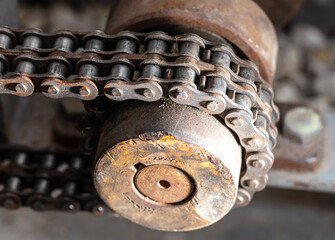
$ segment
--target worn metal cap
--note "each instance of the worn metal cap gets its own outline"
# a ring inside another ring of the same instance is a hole
[[[98,152],[98,159],[94,175],[94,181],[96,189],[103,201],[111,208],[122,216],[134,222],[153,229],[172,231],[184,231],[198,229],[209,225],[221,219],[234,205],[237,193],[241,161],[241,149],[234,136],[219,119],[191,107],[178,105],[170,102],[144,103],[121,105],[106,123],[100,140]]]
[[[320,114],[313,109],[308,107],[297,107],[290,110],[284,117],[284,125],[283,129],[285,135],[302,144],[309,144],[313,143],[318,140],[321,135],[323,127],[322,124],[322,120]]]

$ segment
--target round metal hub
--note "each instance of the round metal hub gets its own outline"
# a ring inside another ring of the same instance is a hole
[[[218,161],[215,156],[207,152],[202,148],[177,140],[170,136],[165,136],[158,140],[144,141],[140,139],[133,139],[122,142],[107,151],[98,163],[95,174],[97,190],[104,201],[114,210],[124,217],[142,225],[159,230],[190,230],[206,226],[222,218],[230,209],[235,201],[236,189],[231,172],[222,164],[220,170],[209,160]],[[189,176],[190,174],[195,180],[195,185]]]
[[[241,149],[234,136],[227,128],[220,119],[191,107],[178,105],[169,101],[167,102],[120,104],[113,114],[107,121],[103,129],[98,151],[99,158],[97,162],[94,177],[94,181],[96,189],[103,201],[116,212],[132,221],[147,227],[161,230],[182,231],[202,228],[219,220],[231,209],[235,202],[237,192],[241,161]]]
[[[134,179],[135,186],[142,195],[147,197],[159,203],[178,203],[190,197],[193,192],[194,188],[194,182],[189,175],[179,168],[174,167],[170,165],[157,164],[157,165],[144,166],[140,165],[141,168],[135,176]]]

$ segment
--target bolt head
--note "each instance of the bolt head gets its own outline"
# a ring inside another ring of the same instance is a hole
[[[231,123],[235,126],[238,127],[239,127],[243,126],[245,122],[244,122],[243,118],[239,117],[232,119]]]
[[[322,132],[322,127],[323,129],[321,117],[315,110],[307,107],[296,107],[291,110],[285,115],[284,120],[284,134],[288,137],[302,144],[309,144],[315,142],[318,138]]]
[[[75,210],[75,208],[74,204],[70,203],[67,203],[63,205],[63,209],[67,211],[71,211]]]
[[[59,88],[55,86],[49,86],[47,90],[48,93],[51,94],[58,94],[59,92]]]
[[[15,91],[19,93],[23,93],[27,91],[27,87],[23,84],[20,83],[15,86]]]
[[[219,105],[219,103],[215,101],[211,101],[207,103],[206,108],[211,111],[216,111],[218,109]]]
[[[263,141],[259,138],[252,138],[248,140],[247,143],[250,147],[258,148],[262,145]]]
[[[95,205],[92,209],[92,213],[95,215],[103,215],[105,211],[105,208],[102,206],[98,204],[99,205]]]
[[[90,90],[86,87],[84,86],[80,88],[79,92],[81,96],[88,96],[90,94]]]
[[[121,89],[117,88],[113,88],[111,91],[111,95],[114,96],[118,96],[118,97],[122,96],[123,92]]]
[[[35,201],[37,202],[34,202],[32,206],[33,208],[34,209],[40,211],[44,210],[46,206],[43,202],[39,201]]]
[[[239,194],[238,193],[236,200],[236,204],[239,205],[243,205],[246,200],[244,196]]]
[[[256,189],[259,185],[259,181],[256,179],[248,179],[250,180],[246,180],[245,183],[246,186],[251,189]]]
[[[254,160],[250,162],[250,164],[252,167],[259,168],[264,168],[265,164],[266,165],[264,161],[260,159],[256,159],[258,160]]]
[[[181,100],[185,100],[189,97],[188,96],[187,92],[183,91],[177,91],[176,95],[176,99]]]
[[[152,98],[155,97],[155,93],[150,89],[144,89],[143,94],[144,96],[148,98]]]
[[[8,209],[15,209],[17,208],[17,204],[15,200],[11,198],[8,198],[3,201],[3,206]]]

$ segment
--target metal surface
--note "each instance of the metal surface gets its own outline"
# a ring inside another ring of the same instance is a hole
[[[110,212],[100,199],[95,192],[91,179],[92,165],[89,157],[81,154],[57,153],[43,151],[33,152],[25,149],[15,148],[1,148],[0,175],[0,183],[3,187],[0,191],[0,206],[11,210],[26,206],[38,211],[48,211],[53,210],[69,212],[86,211],[97,213],[97,206],[100,210],[97,215],[101,215],[101,207],[105,212]]]
[[[273,102],[273,95],[270,85],[263,80],[256,65],[245,58],[245,54],[256,62],[267,81],[271,83],[277,43],[272,41],[270,50],[267,44],[273,36],[273,29],[267,18],[252,2],[244,0],[259,18],[252,17],[267,34],[262,37],[250,35],[249,39],[256,40],[256,45],[246,41],[238,35],[226,35],[239,49],[224,40],[224,36],[205,29],[209,36],[213,36],[222,43],[218,44],[204,39],[195,34],[169,35],[163,32],[138,33],[126,32],[109,35],[99,31],[88,33],[61,31],[54,34],[43,33],[39,30],[23,30],[4,27],[0,29],[1,65],[0,93],[21,96],[28,96],[36,92],[55,99],[70,97],[88,101],[104,96],[114,101],[141,100],[135,104],[149,106],[147,110],[157,108],[151,117],[163,110],[159,100],[166,101],[166,119],[162,119],[163,114],[157,117],[156,122],[164,122],[165,126],[149,131],[156,125],[149,120],[141,125],[142,134],[135,131],[126,139],[107,137],[110,129],[103,128],[97,156],[102,156],[96,167],[95,185],[99,194],[108,205],[123,216],[143,225],[162,230],[189,230],[203,227],[219,220],[230,210],[236,201],[236,206],[244,206],[249,203],[254,193],[263,189],[267,181],[267,173],[273,162],[272,148],[275,144],[277,132],[274,124],[278,119],[278,112]],[[20,163],[15,166],[23,171],[6,177],[2,206],[9,208],[17,208],[22,205],[38,210],[58,209],[68,211],[88,210],[99,215],[105,212],[103,205],[91,190],[90,182],[85,182],[82,176],[73,176],[59,184],[58,175],[49,170],[32,194],[26,194],[26,186],[21,183],[37,176],[34,172],[25,173],[24,164]],[[84,153],[93,154],[98,137],[96,133],[89,136],[83,144]],[[172,161],[168,158],[151,158],[144,161],[141,155],[175,154],[181,161]],[[63,187],[60,198],[49,196],[50,182],[56,183],[54,187]],[[181,116],[196,110],[187,120],[192,119],[197,123],[195,128],[187,121],[180,123]],[[110,164],[110,156],[114,154],[118,164]],[[260,42],[262,56],[258,55],[255,46]],[[113,112],[112,117],[122,118],[125,114]],[[216,119],[217,126],[210,126],[208,119]],[[230,139],[225,138],[219,128],[230,134]],[[251,29],[241,25],[242,34]],[[206,134],[213,129],[217,130],[209,138]],[[142,168],[136,168],[140,160],[144,162]],[[208,116],[207,121],[200,119],[201,114]],[[123,134],[138,125],[132,124]],[[4,166],[3,171],[10,175],[10,170]],[[128,101],[122,112],[132,105]],[[39,166],[35,166],[37,172],[42,171]],[[128,192],[130,186],[137,191]],[[128,151],[122,151],[124,143]],[[175,221],[170,216],[179,216]],[[43,191],[42,197],[36,191]],[[121,126],[126,123],[116,121]],[[168,146],[162,151],[162,145]],[[112,176],[119,176],[116,181]],[[228,28],[232,32],[241,33]]]
[[[255,1],[265,12],[269,17],[273,23],[276,27],[281,27],[285,25],[300,9],[305,1],[306,0],[270,0],[272,1],[266,0],[255,0]]]
[[[291,139],[279,134],[277,138],[277,144],[274,150],[275,160],[273,167],[274,169],[278,169],[292,171],[292,170],[299,171],[309,171],[315,169],[322,160],[323,156],[323,148],[324,140],[323,138],[319,140],[313,144],[306,146],[302,145]]]
[[[252,94],[248,86],[243,86],[245,81],[241,78],[247,78],[254,82],[262,82],[257,69],[251,62],[240,59],[236,53],[226,44],[216,44],[205,40],[196,35],[190,34],[171,36],[161,32],[154,32],[145,34],[126,32],[114,35],[107,35],[101,32],[85,33],[73,33],[66,31],[61,31],[55,34],[47,34],[31,30],[25,31],[15,29],[1,28],[3,36],[11,37],[11,41],[4,39],[6,48],[2,50],[3,76],[0,82],[0,93],[22,96],[28,96],[36,92],[40,92],[48,97],[57,99],[68,97],[77,98],[83,100],[91,100],[99,96],[105,95],[112,100],[122,101],[132,99],[151,102],[156,101],[163,97],[169,97],[179,103],[191,105],[217,115],[225,110],[228,100],[224,92],[230,89],[240,94]],[[114,43],[108,45],[108,50],[96,49],[97,46],[85,43],[93,38],[106,43]],[[189,98],[183,99],[175,99],[175,91],[188,91]],[[230,81],[240,82],[245,89],[222,81]],[[163,46],[154,45],[157,40],[161,41],[165,40]],[[14,39],[23,40],[14,47]],[[81,42],[82,46],[73,47],[74,42]],[[164,44],[170,46],[167,52],[162,51],[165,49]],[[252,87],[257,90],[253,83],[247,83]],[[15,66],[14,71],[9,66]],[[210,53],[214,54],[210,60]]]
[[[323,213],[326,215],[328,208],[325,212],[324,205],[324,201],[322,205],[319,201],[319,207],[315,207],[313,214],[307,211],[302,211],[303,208],[306,208],[306,202],[301,200],[309,199],[308,196],[303,199],[300,198],[299,204],[294,207],[290,206],[292,208],[292,212],[287,209],[281,207],[286,204],[281,205],[282,201],[283,195],[287,195],[283,192],[280,193],[282,194],[278,194],[277,198],[271,199],[271,204],[279,206],[280,210],[274,213],[273,214],[272,208],[269,208],[269,204],[265,203],[259,204],[258,209],[251,210],[251,215],[255,218],[251,222],[247,215],[246,217],[241,219],[241,211],[237,210],[238,214],[234,216],[240,215],[237,221],[226,221],[224,225],[220,227],[227,230],[228,228],[228,232],[223,235],[227,237],[231,236],[231,238],[241,237],[241,235],[247,235],[244,238],[252,236],[255,238],[261,238],[265,236],[269,237],[270,236],[274,238],[288,238],[287,233],[288,228],[295,233],[296,238],[313,238],[325,238],[331,234],[328,235],[328,228],[325,226],[330,226],[329,222],[319,223],[324,219],[324,215],[320,214]],[[116,232],[121,231],[126,232],[134,238],[147,238],[142,231],[142,234],[136,233],[131,233],[132,229],[127,227],[125,231],[125,226],[119,226],[119,224],[117,228],[114,222],[110,223],[105,217],[104,219],[106,222],[105,227],[97,226],[95,219],[90,219],[90,224],[86,223],[88,231],[87,230],[87,235],[92,235],[92,232],[94,232],[100,236],[103,235],[104,230],[102,231],[101,229],[108,229],[109,232],[112,228]],[[298,226],[297,222],[301,224],[310,225],[315,227],[315,225],[320,227],[322,229],[318,232],[311,232],[311,228],[305,228]],[[20,219],[15,221],[22,231],[26,230],[28,221]],[[64,231],[64,227],[54,232],[62,232],[58,235],[63,235],[63,239],[67,231],[73,233],[73,229],[67,225]],[[173,239],[186,237],[186,235],[168,235],[164,236],[152,234],[161,238]],[[211,231],[207,231],[207,234],[211,234],[212,238],[222,238],[223,234],[222,229],[219,234],[215,234],[213,227]],[[217,107],[217,103],[212,101],[213,102],[208,102],[205,106],[213,112]],[[244,124],[243,119],[241,122],[241,118],[237,118],[232,120],[235,126],[240,126]],[[150,89],[146,89],[143,91],[143,95],[149,98],[153,95],[150,91]],[[186,98],[190,95],[183,91],[177,91],[177,96],[182,95],[179,98],[183,99],[186,93]],[[296,212],[300,212],[298,219],[300,219],[302,214],[304,217],[303,221],[295,221],[293,217],[297,215]],[[43,226],[46,229],[50,229],[50,226],[56,225],[54,221],[52,225],[49,221],[45,221],[49,223]],[[205,237],[198,232],[198,234],[193,234],[193,238],[203,238]],[[290,221],[287,221],[287,216],[285,216],[283,220],[279,217],[283,217],[283,212],[290,215]],[[73,234],[68,234],[73,238],[80,238],[78,232]],[[98,212],[102,212],[100,206],[96,206],[94,211]],[[312,220],[306,223],[306,219],[316,219],[317,218],[318,220],[316,224]],[[256,162],[254,166],[262,166],[262,163]],[[257,141],[250,141],[250,144],[257,145]],[[111,231],[108,236],[112,236],[117,237]],[[255,229],[259,229],[260,225],[263,231],[255,231]],[[273,236],[273,227],[275,230],[277,236]],[[85,224],[83,219],[79,217],[78,220],[83,220],[83,221],[77,221]],[[268,218],[264,218],[264,213],[268,213]],[[154,65],[148,66],[148,68],[152,68],[157,67]],[[14,87],[20,90],[20,85]],[[153,70],[149,69],[148,72],[153,72]],[[52,224],[53,219],[54,218],[50,218]],[[277,224],[273,224],[274,220]],[[237,229],[234,225],[238,225]],[[99,223],[102,224],[99,218]],[[271,225],[269,222],[272,220]],[[273,218],[274,215],[277,218]],[[260,235],[259,232],[263,232]],[[86,91],[81,91],[84,93]],[[35,218],[39,216],[34,216]],[[73,226],[71,223],[69,225]],[[295,229],[300,229],[298,231]],[[189,235],[190,239],[192,237]],[[277,200],[280,199],[280,202]],[[1,232],[4,234],[4,231]],[[245,223],[249,221],[249,223]],[[2,229],[6,231],[8,230]],[[208,235],[205,236],[209,237]]]
[[[322,146],[323,159],[312,170],[298,171],[291,170],[291,171],[276,169],[270,171],[269,181],[269,185],[275,187],[284,188],[288,188],[304,190],[324,192],[335,193],[335,174],[334,176],[335,168],[335,153],[334,149],[335,139],[335,128],[334,124],[335,120],[335,113],[326,113],[326,121],[325,138],[324,143]]]
[[[202,36],[210,37],[217,40],[222,37],[236,46],[252,61],[257,65],[263,78],[270,83],[272,83],[276,66],[276,62],[278,47],[276,35],[273,26],[268,18],[257,4],[250,0],[211,0],[207,1],[197,0],[194,1],[182,0],[173,1],[169,0],[129,0],[125,1],[120,1],[113,9],[107,22],[106,32],[111,33],[116,33],[123,30],[128,30],[145,31],[155,29],[164,30],[171,29],[174,34],[179,29],[183,32],[194,32]]]
[[[234,51],[229,44],[216,44],[193,34],[188,34],[172,36],[162,32],[141,33],[125,32],[114,35],[107,35],[101,32],[85,33],[62,31],[52,34],[48,34],[38,31],[1,28],[1,34],[12,37],[12,45],[15,39],[19,40],[14,49],[1,49],[2,59],[7,72],[0,81],[2,94],[12,94],[26,97],[34,92],[40,92],[51,98],[71,97],[83,100],[90,100],[104,95],[112,100],[121,101],[133,99],[148,102],[169,99],[182,105],[193,106],[208,113],[220,116],[228,127],[236,134],[244,150],[243,161],[245,165],[242,171],[236,205],[243,206],[249,203],[254,193],[263,189],[267,181],[267,172],[271,168],[273,160],[272,148],[275,144],[277,132],[275,124],[279,117],[277,109],[273,102],[273,93],[271,87],[260,77],[257,67],[250,61],[241,59]],[[94,151],[94,138],[88,138],[84,144],[85,152],[90,153]],[[92,42],[85,44],[89,39],[98,39],[104,42],[106,46]],[[169,46],[169,52],[164,52],[165,44]],[[63,64],[50,67],[59,62]],[[55,45],[61,48],[50,47]]]
[[[323,147],[325,140],[324,138],[326,129],[325,128],[325,122],[323,114],[316,109],[302,105],[294,104],[278,104],[282,117],[278,124],[279,131],[276,148],[274,149],[275,159],[273,168],[291,171],[291,170],[300,171],[309,171],[315,169],[323,158]]]
[[[156,164],[155,165],[145,166],[138,170],[137,174],[134,176],[134,180],[135,188],[144,196],[156,202],[166,204],[175,204],[183,201],[188,199],[193,193],[195,189],[194,182],[190,176],[179,168],[173,167],[172,165]]]
[[[94,176],[94,180],[97,191],[106,204],[122,216],[147,227],[161,230],[178,231],[193,230],[207,226],[221,219],[233,206],[237,193],[242,154],[240,146],[232,133],[224,126],[219,118],[212,116],[193,108],[176,104],[168,100],[168,102],[121,104],[107,121],[102,131],[98,149],[98,160]]]
[[[295,140],[304,145],[312,144],[318,140],[322,132],[322,123],[321,116],[317,112],[310,108],[304,107],[296,107],[298,108],[291,109],[284,117],[283,123],[284,127],[283,131],[286,136],[294,140]]]

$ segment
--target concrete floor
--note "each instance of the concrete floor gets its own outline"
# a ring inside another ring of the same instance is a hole
[[[184,233],[174,233],[154,231],[136,225],[124,219],[108,216],[99,217],[84,213],[79,213],[74,215],[63,213],[37,213],[27,209],[23,209],[15,211],[0,210],[0,239],[12,240],[16,239],[35,240],[47,239],[52,240],[66,239],[75,240],[98,239],[120,239],[135,240],[144,239],[149,240],[154,239],[171,240],[226,239],[256,239],[287,240],[291,239],[320,240],[335,239],[335,195],[331,195],[312,193],[268,189],[260,193],[256,194],[254,199],[248,207],[233,210],[222,220],[210,227],[196,231]]]

